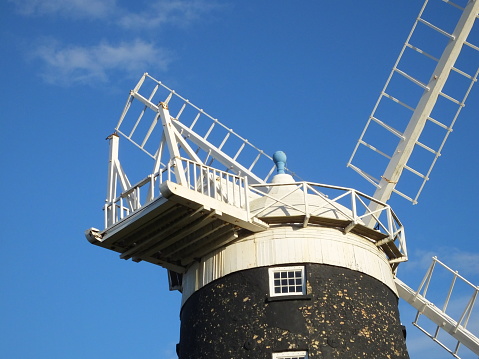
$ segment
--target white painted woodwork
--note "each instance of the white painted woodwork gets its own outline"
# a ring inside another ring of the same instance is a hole
[[[252,268],[300,263],[311,263],[331,265],[346,268],[366,274],[382,282],[397,294],[392,271],[387,256],[370,241],[358,235],[352,233],[344,234],[338,229],[323,227],[277,226],[265,231],[253,234],[223,248],[217,250],[205,256],[198,262],[192,265],[183,276],[183,303],[197,290],[213,281],[231,273]]]

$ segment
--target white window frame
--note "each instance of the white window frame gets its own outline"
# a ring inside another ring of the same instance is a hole
[[[272,267],[268,268],[269,282],[270,293],[270,297],[286,296],[297,295],[306,295],[306,285],[305,266],[285,266],[283,267]],[[296,271],[301,271],[301,277],[302,281],[301,286],[301,292],[293,291],[295,292],[279,293],[275,293],[275,282],[274,274],[280,272],[287,272]]]
[[[289,352],[273,353],[272,359],[308,359],[308,355],[307,351],[298,351],[296,352]]]

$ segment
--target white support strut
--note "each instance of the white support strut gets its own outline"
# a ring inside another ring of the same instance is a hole
[[[246,176],[247,175],[250,179],[250,183],[255,184],[261,184],[266,182],[257,176],[251,171],[240,164],[240,163],[223,152],[215,146],[205,140],[200,136],[180,122],[176,121],[171,123],[177,130],[187,134],[189,139],[198,146],[208,152],[221,163],[227,168],[240,175]]]
[[[170,159],[174,164],[174,169],[178,184],[185,185],[186,181],[185,173],[181,161],[181,157],[178,146],[176,133],[175,132],[168,109],[167,103],[161,103],[158,107],[158,113],[161,119],[163,126],[164,134],[167,141],[168,148],[170,155]]]

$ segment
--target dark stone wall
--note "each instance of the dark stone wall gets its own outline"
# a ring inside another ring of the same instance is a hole
[[[390,289],[377,280],[362,273],[343,268],[317,264],[305,264],[307,280],[307,296],[281,298],[269,298],[268,267],[262,267],[233,273],[211,283],[193,294],[185,303],[181,312],[180,342],[177,348],[180,359],[248,359],[271,359],[271,353],[292,350],[307,350],[310,359],[321,358],[327,359],[338,358],[409,358],[399,317],[396,296]]]

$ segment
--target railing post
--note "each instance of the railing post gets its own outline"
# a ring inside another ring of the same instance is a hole
[[[108,228],[110,224],[109,223],[108,218],[109,220],[109,216],[108,203],[106,202],[104,206],[104,228]]]
[[[213,183],[213,195],[211,197],[215,198],[213,199],[218,199],[218,192],[216,189],[216,171],[214,168],[211,172],[212,180],[211,182]]]
[[[243,182],[241,178],[235,178],[233,182],[233,203],[235,203],[235,205],[241,208],[241,188],[242,182]]]
[[[204,171],[202,166],[200,163],[199,168],[200,172],[199,179],[200,182],[199,183],[200,193],[203,194],[204,194]]]
[[[141,204],[140,191],[141,191],[140,186],[139,186],[135,188],[136,196],[136,208],[135,208],[131,210],[136,210],[140,208],[141,208]]]
[[[357,195],[355,190],[351,190],[351,208],[353,216],[354,221],[356,224],[357,220],[357,210],[356,195]]]
[[[196,163],[194,163],[193,168],[193,175],[194,179],[193,190],[197,191],[199,190],[198,185],[197,168],[198,164]]]
[[[229,204],[230,202],[230,174],[229,176],[226,172],[225,177],[225,179],[224,180],[226,184],[226,197],[225,195],[226,200],[225,202]],[[234,186],[234,185],[233,181],[232,183],[231,181],[231,185]],[[233,191],[234,189],[234,187],[233,186]],[[224,186],[220,187],[223,188],[223,187]],[[234,206],[234,203],[233,204]]]
[[[119,136],[114,133],[107,138],[109,141],[109,160],[107,186],[107,197],[106,201],[111,205],[106,207],[107,217],[107,227],[115,223],[115,215],[114,200],[116,196],[118,173],[116,166],[118,161],[119,145]]]
[[[245,204],[245,208],[247,216],[247,220],[250,221],[250,208],[248,196],[249,189],[248,178],[246,175],[244,178],[244,188]],[[241,205],[241,200],[240,202],[240,207]]]
[[[388,226],[388,234],[391,241],[394,241],[394,234],[393,223],[392,218],[391,207],[387,205],[386,207]]]
[[[184,168],[186,169],[186,174],[187,188],[190,189],[191,189],[191,165],[190,161],[189,161],[185,159],[185,164]]]
[[[307,192],[307,183],[305,182],[303,182],[302,186],[304,197],[305,210],[305,214],[308,218],[310,215],[309,210],[309,206]]]
[[[210,179],[209,172],[206,166],[203,166],[203,169],[206,173],[207,192],[207,196],[210,196],[211,198],[211,183]]]

